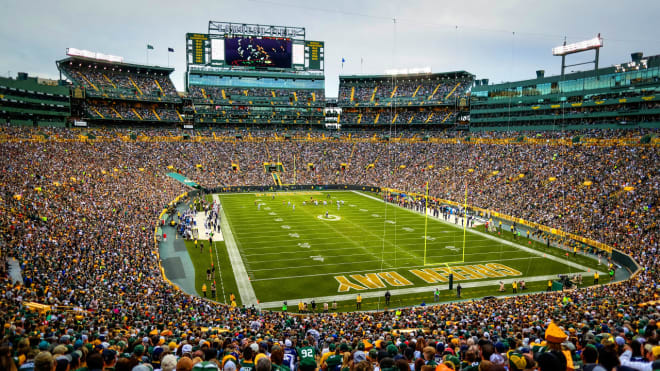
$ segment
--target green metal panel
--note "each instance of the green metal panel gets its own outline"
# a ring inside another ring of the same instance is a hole
[[[514,132],[534,130],[535,131],[558,131],[581,130],[613,129],[636,129],[641,128],[656,129],[660,129],[660,122],[647,122],[641,123],[623,125],[617,124],[604,124],[582,125],[538,125],[518,126],[514,125],[502,126],[471,126],[468,130],[472,132],[489,131],[494,131],[498,132],[509,131]]]
[[[64,97],[69,95],[69,88],[66,86],[53,86],[49,85],[39,84],[36,77],[29,77],[25,80],[19,80],[9,79],[4,77],[0,77],[0,87],[4,87],[25,90],[29,92],[49,94],[58,95]]]

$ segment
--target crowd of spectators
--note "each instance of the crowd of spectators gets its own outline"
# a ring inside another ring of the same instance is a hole
[[[92,142],[16,140],[37,135],[37,131],[4,127],[0,132],[0,152],[5,160],[0,166],[0,232],[1,283],[0,320],[4,326],[0,360],[3,369],[65,370],[170,370],[255,368],[259,371],[278,369],[322,370],[528,370],[574,370],[581,364],[587,369],[611,370],[622,364],[637,370],[655,370],[660,356],[658,295],[658,191],[660,151],[657,146],[615,145],[574,146],[553,144],[477,144],[462,140],[456,142],[302,141],[265,141],[274,132],[254,131],[252,141],[222,142],[128,142],[117,140]],[[462,201],[467,186],[468,203],[540,223],[607,243],[633,256],[642,270],[628,281],[565,292],[555,292],[365,313],[342,313],[299,315],[246,308],[233,308],[181,293],[164,281],[154,252],[153,231],[159,212],[186,188],[165,175],[170,164],[204,187],[273,183],[260,164],[276,157],[290,170],[294,162],[315,164],[315,171],[298,171],[297,184],[331,183],[376,185],[420,193],[428,180],[432,196]],[[8,276],[6,257],[19,261],[23,282],[14,285]],[[31,312],[23,303],[36,302],[59,307],[51,312]],[[52,139],[74,137],[71,131],[43,129]],[[334,353],[338,358],[307,356],[307,346],[317,353]],[[124,131],[95,129],[96,135],[112,137]],[[139,132],[157,137],[171,132],[167,129]],[[290,360],[296,346],[302,347],[293,362],[283,365],[283,359]],[[240,172],[231,171],[231,162],[240,164]],[[487,138],[506,135],[489,133]],[[339,163],[349,164],[342,172]]]
[[[202,98],[216,102],[220,102],[224,100],[245,100],[245,98],[260,98],[266,101],[292,103],[296,102],[300,104],[304,104],[316,102],[321,105],[325,99],[324,90],[288,89],[247,88],[205,86],[189,85],[188,95],[193,98]]]
[[[343,111],[340,116],[340,124],[372,124],[376,123],[376,117],[378,117],[378,124],[417,124],[421,123],[434,124],[444,123],[448,125],[453,124],[457,115],[455,111],[447,109],[441,110],[423,110],[407,109],[403,110],[386,108],[378,110]]]
[[[353,105],[357,103],[380,102],[378,103],[388,102],[395,98],[400,101],[439,102],[452,102],[457,98],[464,97],[467,91],[471,87],[472,79],[463,77],[438,79],[421,78],[417,79],[399,78],[390,79],[371,79],[367,78],[358,80],[340,80],[338,101],[340,105]],[[353,92],[353,98],[351,101],[351,92]]]
[[[228,122],[232,123],[253,122],[283,122],[290,123],[297,122],[324,123],[324,95],[322,90],[303,90],[281,89],[249,88],[216,87],[210,86],[200,87],[202,86],[189,86],[189,94],[193,99],[193,105],[186,108],[186,110],[195,112],[195,119],[199,122]]]
[[[88,95],[116,97],[120,95],[131,96],[140,100],[152,100],[159,97],[178,98],[177,92],[170,78],[169,73],[158,70],[139,70],[119,64],[115,65],[106,65],[74,60],[68,63],[60,64],[61,71],[77,85],[85,87]]]
[[[116,120],[139,121],[153,121],[180,122],[181,118],[176,109],[170,108],[166,108],[156,105],[148,105],[142,104],[138,105],[124,104],[119,103],[115,104],[103,103],[104,102],[94,103],[84,103],[85,112],[88,119]]]

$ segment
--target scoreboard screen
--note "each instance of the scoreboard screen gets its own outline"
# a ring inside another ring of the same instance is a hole
[[[225,62],[227,65],[238,66],[268,67],[281,68],[292,68],[292,43],[290,39],[280,38],[233,37],[224,39]]]
[[[205,67],[224,69],[232,69],[238,71],[258,69],[263,70],[272,69],[274,73],[286,70],[293,72],[307,71],[316,72],[324,72],[324,55],[325,43],[321,41],[306,40],[304,28],[296,27],[232,23],[211,21],[209,27],[209,33],[186,33],[186,66]]]

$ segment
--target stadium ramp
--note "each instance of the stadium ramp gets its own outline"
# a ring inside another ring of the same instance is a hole
[[[437,92],[440,87],[442,86],[442,82],[438,84],[435,88],[432,93],[428,98],[428,100],[434,99],[433,98]]]
[[[442,123],[446,123],[444,122],[451,116],[451,112],[447,113],[447,114],[442,121]]]
[[[113,86],[114,89],[117,89],[116,85],[104,74],[102,74],[102,75],[107,82],[112,86]]]
[[[140,121],[144,120],[143,119],[138,113],[135,109],[136,108],[133,108],[131,109],[133,113],[137,116]]]
[[[104,117],[95,107],[91,107],[94,112],[100,117],[103,119]]]
[[[274,181],[277,186],[281,187],[282,185],[282,183],[278,173],[272,173],[272,176]]]
[[[418,85],[412,96],[414,98],[415,98],[418,92],[422,85]]]
[[[164,92],[161,86],[157,80],[155,78],[154,81],[156,85],[162,94],[164,94]]]
[[[111,108],[115,114],[116,114],[118,118],[123,119],[122,115],[113,107],[111,107]]]
[[[456,90],[461,84],[459,83],[457,83],[455,87],[448,93],[444,99],[445,100],[447,100]]]
[[[143,93],[136,83],[134,81],[130,76],[128,76],[129,80],[139,93],[141,95],[143,95]]]
[[[80,75],[95,91],[99,91],[99,89],[87,78],[84,74],[80,74]]]

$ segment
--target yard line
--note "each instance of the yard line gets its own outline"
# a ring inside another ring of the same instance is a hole
[[[438,255],[427,255],[427,259],[431,259],[435,258],[439,259],[448,258],[459,255],[462,256],[460,252]],[[339,254],[335,255],[324,255],[325,258],[344,257],[361,257],[365,254]],[[276,260],[279,262],[291,262],[308,260],[305,258],[293,258],[287,259],[281,258]],[[483,252],[481,253],[466,253],[465,256],[476,257],[483,255],[492,255],[492,252]],[[267,263],[272,264],[272,259],[267,259],[265,260],[251,260],[251,264],[258,264]],[[414,256],[407,258],[399,258],[403,260],[421,260],[420,256]],[[277,253],[265,253],[263,254],[254,254],[250,256],[274,255]],[[327,249],[318,250],[310,249],[311,252],[315,251],[330,252],[335,250],[325,250]],[[387,251],[383,254],[390,255],[397,254],[393,251]],[[464,264],[472,264],[472,261],[465,259]],[[517,252],[519,250],[506,250],[507,253]],[[296,255],[300,255],[301,251],[296,251]],[[417,252],[423,252],[423,250],[413,250]],[[365,260],[360,262],[366,262]]]
[[[336,228],[332,225],[333,223],[328,221],[327,226],[327,227],[333,230],[338,234],[345,238],[347,240],[354,244],[357,247],[363,250],[369,255],[376,257],[373,253],[362,246],[351,238],[350,238]],[[389,267],[392,268],[392,266],[388,264]]]
[[[293,254],[300,255],[300,250],[295,251],[288,251],[268,252],[248,254],[243,254],[242,257],[250,257],[270,255],[278,255],[280,256],[289,254]],[[353,247],[344,248],[328,249],[324,247],[328,245],[324,243],[324,244],[324,246],[321,250],[325,252],[334,252],[348,250],[354,250]],[[467,253],[464,255],[468,256],[489,255],[494,253],[491,251],[487,251],[485,252]],[[362,256],[362,254],[338,254],[337,256],[343,256],[347,257],[356,256]],[[508,253],[519,252],[519,249],[514,249],[510,250],[503,250],[502,253]],[[423,248],[418,249],[412,249],[409,251],[419,252],[423,252]],[[278,247],[264,247],[260,249],[281,249]],[[345,243],[335,243],[332,245],[345,245]],[[312,247],[311,246],[310,251],[314,251],[319,249]],[[386,251],[386,253],[392,254],[396,253],[393,251]],[[432,255],[438,257],[445,255]],[[253,248],[253,250],[257,250],[260,248]],[[277,259],[282,260],[286,261],[286,259]]]
[[[375,260],[363,260],[358,262],[348,263],[344,262],[338,263],[326,263],[317,265],[297,266],[295,268],[314,268],[322,266],[328,266],[343,265],[379,262],[382,260],[379,259]],[[336,275],[336,273],[332,272],[331,273],[295,276],[277,277],[251,280],[256,281],[268,279],[268,280],[285,279],[303,277],[307,277],[323,275]],[[545,259],[542,257],[537,256],[533,257],[525,256],[527,257],[521,257],[500,259],[496,260],[499,262],[504,261],[512,261],[532,259]],[[255,269],[254,272],[285,270],[291,270],[290,266],[285,267],[279,267],[271,268]],[[488,260],[473,262],[461,262],[461,264],[467,264],[469,265],[478,264],[493,263],[492,259]],[[437,267],[446,264],[444,263],[437,263]],[[402,267],[392,267],[392,269],[402,269]],[[416,258],[417,261],[422,259]],[[401,259],[404,260],[412,260],[410,259]],[[428,268],[431,266],[427,266],[424,268]],[[419,265],[414,266],[419,268]],[[455,263],[450,266],[456,265]],[[374,272],[374,269],[370,270]]]
[[[581,270],[588,271],[589,268],[577,263],[550,254],[546,254],[531,248],[498,238],[486,233],[466,228],[467,232],[484,237],[503,244],[508,245],[538,256],[543,256],[543,257]],[[351,191],[354,193],[369,198],[383,202],[386,202],[372,196],[355,191]],[[441,223],[450,224],[450,222],[439,219],[440,218],[431,217],[431,219]],[[419,214],[418,212],[404,208],[395,204],[395,206],[413,213]],[[605,275],[604,271],[598,273]]]
[[[333,234],[332,235],[316,234],[310,237],[308,237],[303,234],[302,236],[298,230],[299,237],[282,236],[282,238],[278,238],[278,241],[296,242],[311,242],[309,240],[319,240],[325,238],[330,239],[337,236]],[[273,238],[271,234],[269,237],[263,236],[260,238],[255,238],[239,237],[243,243],[248,243],[254,245],[262,244],[271,245],[273,244]],[[429,246],[452,245],[454,246],[462,242],[462,237],[460,240],[456,238],[444,238],[438,237],[428,243]],[[395,240],[391,240],[393,244],[400,243],[398,244],[414,245],[416,241],[421,245],[423,245],[423,240],[421,236],[417,236],[415,237],[398,238]],[[467,240],[472,247],[476,246],[480,247],[485,246],[493,246],[492,242],[490,243],[482,243],[490,241],[485,239],[486,240]],[[339,242],[329,242],[324,241],[322,245],[342,244]],[[243,250],[249,250],[261,247],[256,247],[247,247],[241,249]],[[271,248],[281,248],[279,247],[268,247]]]

